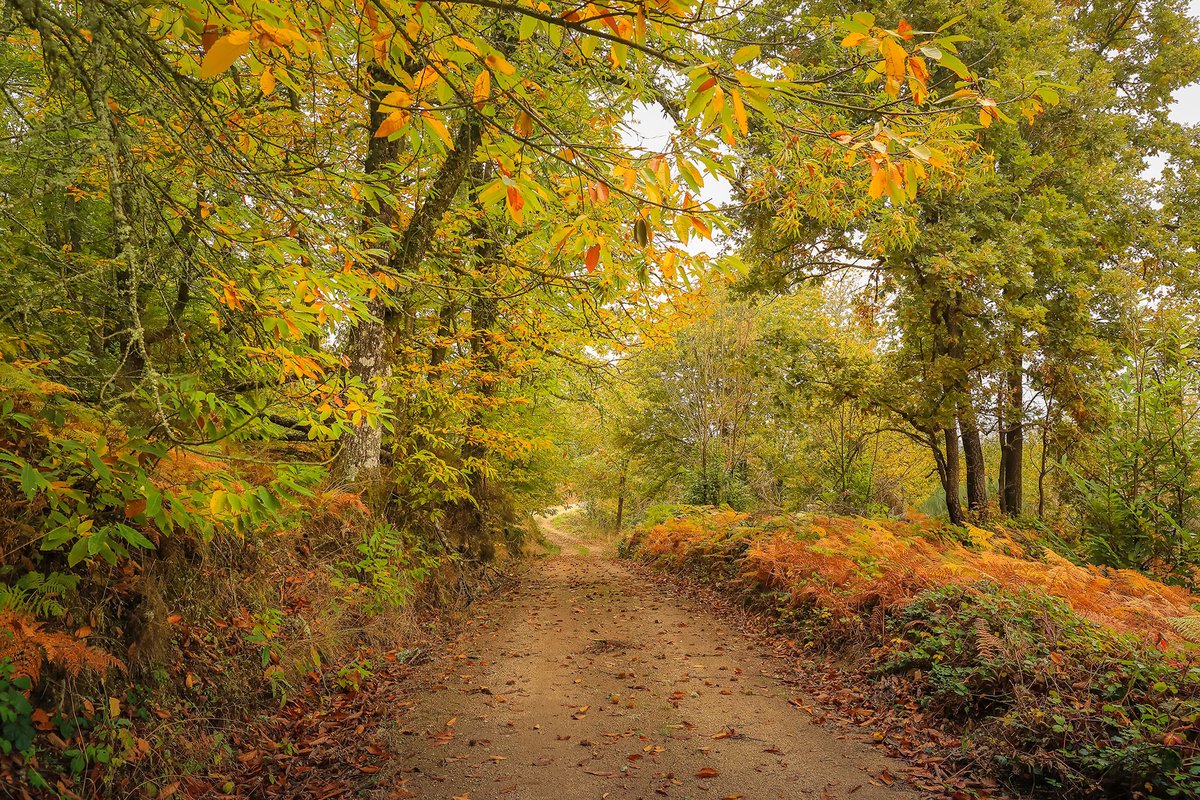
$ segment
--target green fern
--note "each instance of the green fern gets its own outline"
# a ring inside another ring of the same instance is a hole
[[[9,611],[24,613],[35,617],[44,619],[60,617],[66,612],[61,600],[76,591],[79,580],[78,576],[52,572],[48,576],[36,571],[24,574],[12,585],[0,585],[0,612]]]

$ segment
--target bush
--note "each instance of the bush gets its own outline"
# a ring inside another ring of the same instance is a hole
[[[1026,591],[1007,591],[985,581],[971,586],[949,585],[920,595],[899,613],[900,632],[884,649],[879,671],[906,673],[925,708],[971,731],[971,741],[1015,777],[1064,794],[1085,795],[1100,790],[1111,796],[1200,796],[1200,753],[1195,742],[1195,725],[1200,716],[1200,669],[1188,658],[1164,654],[1133,635],[1116,633],[1079,617],[1062,600]]]

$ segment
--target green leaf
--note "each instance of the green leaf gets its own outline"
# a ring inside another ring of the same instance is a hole
[[[529,39],[536,31],[539,20],[532,16],[524,15],[521,19],[518,26],[518,36],[521,41]]]
[[[74,567],[84,560],[90,555],[89,550],[89,540],[94,537],[81,537],[76,542],[68,554],[68,565]]]
[[[132,545],[146,549],[155,549],[154,544],[139,531],[129,526],[119,522],[116,526],[118,532],[125,541]]]
[[[968,81],[972,76],[968,68],[958,57],[942,50],[936,59],[939,64],[952,70],[961,78]]]
[[[22,467],[20,479],[22,488],[27,500],[32,500],[35,495],[42,489],[49,485],[38,470],[26,462]]]
[[[42,540],[40,546],[40,550],[45,551],[53,550],[60,547],[73,537],[74,531],[72,526],[62,525],[49,532]]]
[[[936,32],[941,33],[965,18],[968,14],[962,13],[952,18],[938,28]]]
[[[1035,90],[1035,95],[1041,99],[1047,105],[1057,105],[1060,101],[1060,96],[1058,92],[1052,88],[1047,86],[1043,86]]]
[[[761,47],[757,45],[746,45],[737,50],[732,58],[735,65],[741,65],[758,57],[761,53]]]

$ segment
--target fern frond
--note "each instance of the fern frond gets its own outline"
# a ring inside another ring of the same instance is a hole
[[[85,671],[104,674],[115,668],[124,671],[125,665],[108,652],[89,646],[83,641],[65,632],[44,630],[43,623],[25,614],[6,610],[0,612],[0,659],[8,659],[13,666],[15,676],[28,676],[34,684],[40,679],[44,665],[51,663],[61,668],[71,677],[77,677]]]

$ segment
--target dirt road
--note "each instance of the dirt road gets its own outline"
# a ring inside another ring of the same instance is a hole
[[[467,629],[446,656],[426,669],[421,701],[405,721],[398,797],[538,800],[687,798],[770,800],[797,798],[879,800],[918,796],[898,785],[886,786],[901,767],[862,744],[811,723],[808,714],[789,703],[789,687],[773,676],[774,662],[758,652],[753,641],[694,603],[669,595],[636,576],[605,552],[546,525],[548,536],[563,550],[533,565],[516,590],[479,602]]]

